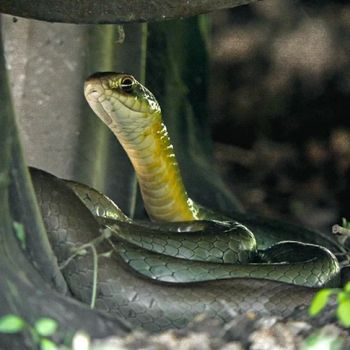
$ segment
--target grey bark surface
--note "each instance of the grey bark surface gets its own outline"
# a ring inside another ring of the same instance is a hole
[[[4,46],[11,85],[15,110],[21,133],[21,138],[24,145],[25,157],[28,163],[33,166],[46,169],[63,177],[71,176],[72,172],[80,125],[79,112],[82,101],[82,83],[84,66],[80,64],[86,52],[83,47],[86,40],[83,27],[68,25],[58,25],[35,21],[21,20],[15,23],[7,16],[3,16]]]

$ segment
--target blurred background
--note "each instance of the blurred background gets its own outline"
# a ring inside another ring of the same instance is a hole
[[[210,107],[216,158],[225,180],[249,211],[292,221],[317,229],[329,232],[331,225],[338,223],[342,216],[350,219],[350,4],[346,1],[290,1],[269,0],[212,14],[212,37],[210,51],[211,66],[210,83]]]

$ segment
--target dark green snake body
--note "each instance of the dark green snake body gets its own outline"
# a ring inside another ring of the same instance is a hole
[[[63,273],[73,294],[82,301],[89,302],[92,294],[93,262],[89,249],[98,251],[98,277],[96,306],[125,319],[133,324],[153,331],[166,328],[181,327],[200,313],[206,312],[210,316],[227,321],[234,313],[250,311],[287,315],[297,306],[309,303],[316,289],[325,286],[339,286],[341,277],[340,265],[335,255],[346,253],[342,246],[331,238],[297,227],[270,220],[238,214],[233,219],[213,212],[195,203],[187,196],[168,134],[161,118],[160,107],[152,94],[132,77],[124,74],[105,73],[93,76],[85,83],[85,96],[96,113],[116,135],[127,152],[136,170],[146,208],[151,218],[162,222],[140,222],[132,220],[122,213],[112,201],[100,193],[82,184],[61,180],[39,170],[32,169],[32,178],[51,243],[59,261],[64,266]]]
[[[32,178],[52,246],[60,263],[66,261],[77,248],[101,236],[101,225],[112,229],[110,237],[97,245],[99,255],[99,263],[96,307],[128,320],[133,325],[153,331],[169,328],[177,328],[182,327],[197,315],[204,312],[213,317],[226,321],[236,313],[251,311],[264,314],[287,315],[297,306],[309,304],[317,288],[304,286],[310,283],[320,287],[324,282],[321,270],[327,265],[334,272],[332,280],[326,283],[335,285],[339,284],[338,264],[326,254],[327,258],[322,262],[315,260],[316,265],[305,273],[298,263],[269,265],[270,272],[257,265],[255,278],[250,278],[242,265],[222,264],[222,257],[226,254],[213,254],[213,259],[221,262],[202,262],[184,259],[195,246],[202,246],[205,251],[217,242],[217,247],[222,247],[221,251],[226,251],[222,243],[226,239],[230,240],[230,232],[224,233],[225,239],[215,232],[219,223],[196,222],[184,223],[157,224],[132,223],[128,220],[114,222],[111,218],[115,215],[119,215],[117,211],[113,214],[113,204],[105,213],[100,203],[106,198],[96,192],[82,185],[80,194],[85,197],[85,202],[90,202],[90,208],[97,208],[102,216],[97,220],[71,189],[65,182],[39,170],[32,169]],[[93,265],[91,253],[73,259],[63,272],[73,294],[77,299],[89,303],[92,291]],[[298,257],[308,261],[312,253],[319,258],[319,247],[306,246],[305,257],[301,251]],[[337,244],[330,239],[320,236],[321,241],[337,252]],[[279,258],[279,248],[275,259],[291,258],[288,247]],[[174,258],[175,251],[182,252],[182,258]],[[234,270],[239,277],[227,279]],[[288,283],[272,281],[278,277]],[[245,273],[245,278],[239,278],[240,271]],[[203,224],[209,231],[201,232]],[[163,253],[168,252],[170,256],[161,255],[164,246]],[[186,229],[198,230],[186,233]],[[211,244],[206,240],[211,235]],[[270,259],[275,255],[271,251]],[[280,265],[286,269],[279,270]],[[198,235],[193,242],[194,235]],[[113,252],[105,256],[106,252]]]

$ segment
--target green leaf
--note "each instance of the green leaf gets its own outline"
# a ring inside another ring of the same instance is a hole
[[[350,280],[349,283],[348,281],[344,287],[344,291],[348,293],[350,293]]]
[[[10,314],[0,318],[0,333],[16,333],[22,331],[25,327],[26,326],[25,322],[21,317],[11,314]]]
[[[341,226],[342,224],[342,227],[346,228],[347,226],[347,221],[343,216],[341,220],[342,222]]]
[[[337,310],[337,316],[341,324],[345,327],[350,327],[350,300],[346,300],[344,301],[338,305]]]
[[[23,250],[26,248],[26,237],[24,228],[23,224],[16,222],[14,222],[13,225],[17,238],[19,241]]]
[[[58,325],[56,321],[52,319],[48,318],[42,318],[38,320],[37,320],[34,325],[35,330],[37,331],[39,335],[44,336],[49,336],[55,333],[57,329]]]
[[[52,341],[46,338],[42,338],[40,342],[40,350],[57,350],[58,348],[58,346]]]
[[[301,350],[341,350],[343,347],[343,341],[342,339],[337,337],[337,336],[326,334],[321,331],[322,332],[318,332],[311,335],[302,343]]]
[[[342,224],[341,226],[347,229],[350,229],[350,223],[347,219],[343,217],[342,220]]]
[[[344,291],[342,290],[337,293],[337,298],[338,304],[340,304],[347,301],[348,299],[348,294]]]
[[[329,297],[334,291],[333,289],[323,289],[316,293],[316,294],[312,301],[310,306],[309,309],[309,314],[310,316],[314,316],[318,314],[326,305],[328,301]]]

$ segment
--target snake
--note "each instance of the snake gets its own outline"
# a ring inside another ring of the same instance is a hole
[[[307,306],[318,289],[327,286],[337,286],[341,284],[342,263],[339,257],[348,254],[343,246],[330,236],[274,220],[238,213],[227,216],[202,206],[188,196],[181,175],[169,134],[163,121],[161,109],[154,95],[130,74],[107,72],[93,74],[84,83],[85,98],[94,112],[118,139],[134,167],[144,204],[150,221],[134,220],[125,215],[111,199],[94,189],[81,183],[60,179],[42,170],[31,168],[31,174],[34,188],[51,244],[71,292],[76,299],[88,303],[92,294],[92,283],[96,268],[92,256],[93,251],[98,260],[96,307],[130,322],[133,326],[152,331],[183,327],[197,315],[203,313],[220,320],[227,321],[235,314],[251,311],[263,314],[288,315],[298,306]]]

